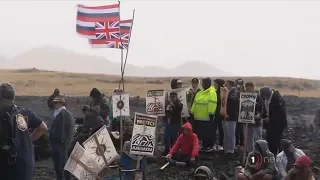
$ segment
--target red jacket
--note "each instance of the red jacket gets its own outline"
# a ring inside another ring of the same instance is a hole
[[[181,154],[186,155],[188,155],[194,158],[194,157],[198,156],[198,138],[196,134],[192,132],[192,126],[190,123],[186,123],[181,127],[184,128],[188,128],[190,131],[188,136],[186,136],[182,134],[181,133],[179,137],[177,140],[174,145],[171,149],[169,153],[171,156],[179,150],[181,150]]]

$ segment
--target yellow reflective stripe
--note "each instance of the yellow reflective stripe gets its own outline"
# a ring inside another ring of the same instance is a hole
[[[210,101],[207,102],[217,104],[217,102],[215,101],[208,100]]]
[[[202,121],[209,121],[209,119],[207,118],[204,119],[200,118],[195,118],[195,120]]]
[[[199,105],[204,106],[208,105],[208,103],[204,103],[194,102],[195,105]]]

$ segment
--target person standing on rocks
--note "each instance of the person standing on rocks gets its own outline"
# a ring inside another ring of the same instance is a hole
[[[167,106],[166,107],[166,117],[168,122],[167,122],[164,133],[164,140],[165,150],[163,154],[163,155],[167,155],[170,150],[171,146],[173,146],[173,145],[177,139],[181,128],[182,123],[181,114],[183,107],[183,105],[178,98],[176,92],[170,92],[170,100]]]
[[[278,91],[275,91],[268,86],[265,86],[260,89],[260,94],[264,100],[265,102],[265,106],[263,115],[262,115],[264,126],[266,130],[266,139],[268,142],[269,148],[272,153],[276,156],[280,150],[280,142],[282,138],[284,130],[287,128],[287,122],[286,105],[285,101],[282,97]]]
[[[225,82],[223,79],[215,79],[214,82],[214,86],[216,90],[217,98],[217,106],[215,114],[215,118],[213,124],[213,142],[215,145],[216,141],[216,132],[218,128],[219,136],[219,144],[213,147],[213,150],[223,151],[223,146],[224,134],[222,125],[223,117],[220,113],[221,105],[221,93],[220,89],[224,86]]]
[[[237,122],[236,127],[236,147],[240,150],[242,150],[244,146],[244,134],[243,125],[245,124]],[[241,92],[245,92],[244,83],[243,79],[239,78],[235,80],[235,86],[236,86],[239,99],[239,103],[240,101],[240,94]]]
[[[200,140],[202,141],[202,150],[204,150],[207,152],[213,151],[212,128],[217,105],[217,96],[215,88],[210,84],[212,83],[210,78],[205,78],[203,79],[202,80],[202,85],[203,89],[199,92],[197,93],[195,97],[194,102],[190,111],[191,116],[193,120],[193,127]]]
[[[110,107],[110,100],[96,88],[93,88],[90,93],[90,97],[92,98],[92,102],[90,103],[90,107],[99,106],[100,108],[100,115],[104,120],[107,127],[110,125],[110,121],[108,115],[109,117]]]
[[[282,180],[284,180],[287,175],[287,172],[294,167],[295,161],[300,157],[306,154],[300,149],[294,147],[292,142],[291,141],[286,139],[282,139],[281,142],[281,147],[283,151],[278,154],[276,158],[277,166],[281,179]]]
[[[53,94],[49,96],[47,103],[49,110],[54,111],[54,103],[53,102],[54,98],[60,95],[60,92],[58,88],[56,88],[53,93]]]
[[[53,116],[54,117],[51,129],[49,133],[49,136],[52,149],[52,156],[54,167],[56,174],[57,180],[70,180],[70,173],[64,170],[64,167],[67,161],[68,157],[68,151],[73,139],[75,132],[75,124],[73,116],[71,112],[66,109],[65,104],[65,100],[61,95],[56,97],[53,101],[55,109]]]
[[[262,139],[262,115],[264,104],[262,97],[258,93],[255,106],[255,123],[253,124],[249,123],[248,125],[247,134],[247,152],[249,153],[253,151],[254,149],[254,142]],[[248,82],[245,84],[246,90],[246,92],[251,93],[255,93],[255,90],[254,85],[252,82]]]
[[[233,81],[229,80],[230,81],[226,81],[225,86],[229,91],[227,101],[226,109],[227,113],[226,117],[223,118],[227,119],[223,121],[224,137],[225,145],[224,149],[226,154],[229,158],[233,158],[236,142],[236,135],[235,131],[239,113],[239,99],[237,91],[237,88],[233,86],[235,85]]]
[[[191,109],[195,96],[199,91],[201,91],[200,87],[199,89],[200,80],[197,78],[193,78],[191,81],[192,88],[190,88],[187,95],[188,109]]]
[[[13,85],[9,83],[2,83],[0,86],[0,155],[0,162],[1,180],[32,180],[32,176],[34,165],[34,151],[32,141],[38,140],[42,136],[48,131],[47,127],[40,117],[33,112],[26,108],[20,107],[14,104],[15,94],[15,90]],[[28,128],[33,129],[30,136]]]

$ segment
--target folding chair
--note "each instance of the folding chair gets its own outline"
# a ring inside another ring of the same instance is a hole
[[[135,174],[137,172],[141,172],[142,174],[142,179],[145,180],[145,173],[146,161],[146,157],[143,157],[140,161],[140,168],[138,169],[136,169],[137,160],[132,159],[127,153],[123,152],[122,151],[120,161],[119,172],[120,180],[134,180]]]

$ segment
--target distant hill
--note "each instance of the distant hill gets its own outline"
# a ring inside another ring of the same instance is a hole
[[[33,68],[49,70],[54,71],[75,72],[82,73],[98,73],[114,75],[119,75],[120,67],[119,63],[112,62],[102,57],[76,53],[62,48],[53,47],[47,46],[42,47],[31,50],[12,59],[6,63],[3,67],[7,69],[16,69]],[[167,69],[162,67],[150,66],[141,67],[130,64],[126,64],[126,70],[125,75],[128,76],[159,77],[178,76],[195,76],[199,77],[210,76],[230,76],[231,74],[226,73],[210,65],[203,62],[192,61],[181,65],[173,69]],[[1,63],[1,56],[0,61]]]

